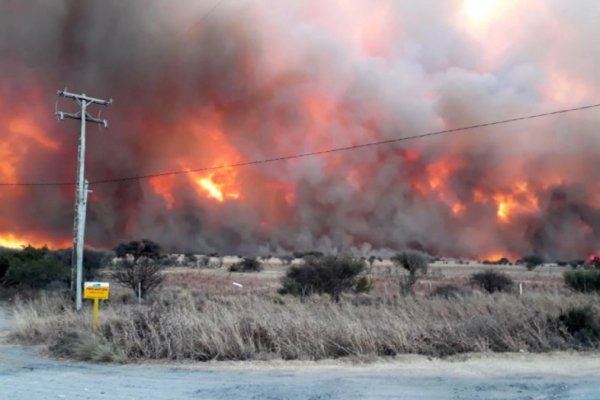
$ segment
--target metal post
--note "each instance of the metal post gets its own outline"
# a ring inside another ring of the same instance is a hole
[[[80,120],[81,124],[78,151],[78,161],[75,204],[73,243],[72,264],[71,289],[75,296],[76,309],[81,311],[82,305],[82,269],[86,212],[88,189],[88,183],[85,179],[85,161],[86,139],[86,122],[91,122],[103,125],[106,128],[108,125],[107,121],[91,117],[87,112],[87,107],[92,104],[97,104],[107,106],[112,103],[112,100],[103,100],[86,96],[85,94],[76,94],[70,93],[65,90],[58,91],[57,95],[75,100],[80,106],[80,112],[75,114],[60,112],[55,113],[60,120],[67,118]]]
[[[97,331],[99,326],[99,299],[95,298],[93,300],[93,308],[92,325],[92,329],[94,334],[98,332]]]

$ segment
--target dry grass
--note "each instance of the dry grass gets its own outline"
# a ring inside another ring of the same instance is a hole
[[[45,344],[56,354],[82,359],[129,360],[165,359],[172,360],[203,360],[294,359],[312,360],[350,356],[365,358],[410,353],[443,356],[466,352],[546,351],[578,348],[578,344],[557,322],[558,315],[570,307],[592,306],[599,313],[599,296],[553,292],[529,293],[521,298],[512,294],[478,295],[455,299],[402,297],[391,295],[350,296],[335,304],[324,298],[316,298],[302,304],[295,299],[266,294],[197,294],[190,290],[164,290],[148,305],[111,303],[103,306],[100,334],[90,343],[89,327],[91,318],[89,311],[79,314],[71,309],[70,302],[61,297],[45,295],[33,300],[16,302],[15,309],[18,329],[12,338],[23,342]],[[74,355],[65,350],[73,346],[85,349]]]

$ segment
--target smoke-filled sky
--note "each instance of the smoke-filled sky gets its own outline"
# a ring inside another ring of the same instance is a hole
[[[217,0],[3,0],[0,4],[0,182],[50,182],[75,180],[78,122],[55,122],[54,110],[77,111],[77,105],[54,95],[61,88],[115,101],[100,114],[111,122],[108,130],[89,125],[86,175],[90,181],[238,163],[389,139],[600,102],[600,46],[600,3],[590,0],[284,0],[225,0],[207,16]],[[600,250],[600,139],[596,127],[600,119],[600,110],[590,110],[316,157],[143,180],[91,185],[85,243],[98,247],[112,247],[121,240],[152,238],[171,250],[244,254],[268,254],[312,250],[360,254],[414,248],[441,255],[488,258],[536,253],[549,258],[581,258]],[[71,236],[74,187],[0,187],[0,244],[68,245]],[[100,106],[90,110],[97,117]]]

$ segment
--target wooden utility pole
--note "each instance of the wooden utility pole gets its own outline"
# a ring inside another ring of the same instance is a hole
[[[103,100],[86,96],[85,94],[72,94],[65,89],[57,92],[57,95],[74,100],[80,105],[80,111],[76,113],[55,112],[58,119],[62,121],[66,118],[80,120],[80,132],[78,154],[78,161],[75,202],[74,225],[72,261],[71,286],[71,291],[75,295],[76,309],[81,311],[82,305],[82,269],[86,212],[88,189],[88,183],[85,177],[85,157],[86,135],[86,122],[96,123],[106,128],[109,125],[107,121],[91,117],[87,112],[87,107],[92,104],[107,106],[111,104],[112,100]]]

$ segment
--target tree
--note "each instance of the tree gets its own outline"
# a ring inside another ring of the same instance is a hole
[[[48,257],[26,261],[15,259],[11,264],[5,276],[5,281],[8,286],[22,286],[34,289],[43,289],[51,283],[56,282],[66,287],[70,277],[70,269],[59,261]]]
[[[112,279],[130,288],[136,293],[140,291],[142,297],[146,297],[146,295],[159,286],[164,279],[162,272],[162,267],[158,261],[161,255],[160,247],[157,243],[144,239],[140,241],[134,241],[120,244],[115,248],[115,252],[120,259],[117,264],[116,268],[111,275]]]
[[[100,251],[89,249],[84,249],[83,254],[83,276],[84,280],[92,280],[95,276],[100,268],[104,267],[114,255],[112,252]],[[60,250],[51,252],[52,257],[61,262],[68,268],[72,268],[72,257],[73,253],[71,248]]]
[[[369,281],[363,273],[365,269],[365,264],[363,260],[359,260],[348,257],[326,256],[321,257],[307,257],[303,265],[292,266],[288,271],[282,281],[282,286],[278,293],[283,294],[289,294],[303,298],[315,294],[328,294],[335,302],[339,302],[341,294],[348,291],[361,292],[370,290],[371,286]]]
[[[122,258],[129,256],[133,257],[134,261],[137,262],[137,260],[143,257],[150,259],[158,259],[161,255],[161,248],[157,243],[147,239],[143,239],[139,241],[133,241],[121,243],[114,249],[115,253],[117,257]]]
[[[54,257],[47,247],[37,248],[30,246],[26,246],[20,251],[5,252],[0,257],[0,268],[5,269],[3,283],[8,286],[18,286],[36,289],[44,288],[51,283],[68,284],[70,276],[70,268]]]
[[[419,278],[427,274],[429,264],[428,257],[424,254],[420,252],[412,250],[408,250],[397,254],[390,259],[397,268],[401,268],[406,271],[408,275],[397,274],[399,287],[401,294],[405,295],[413,293],[414,286]]]
[[[504,257],[503,257],[496,261],[496,264],[503,265],[508,265],[510,264],[510,260],[508,258]]]

